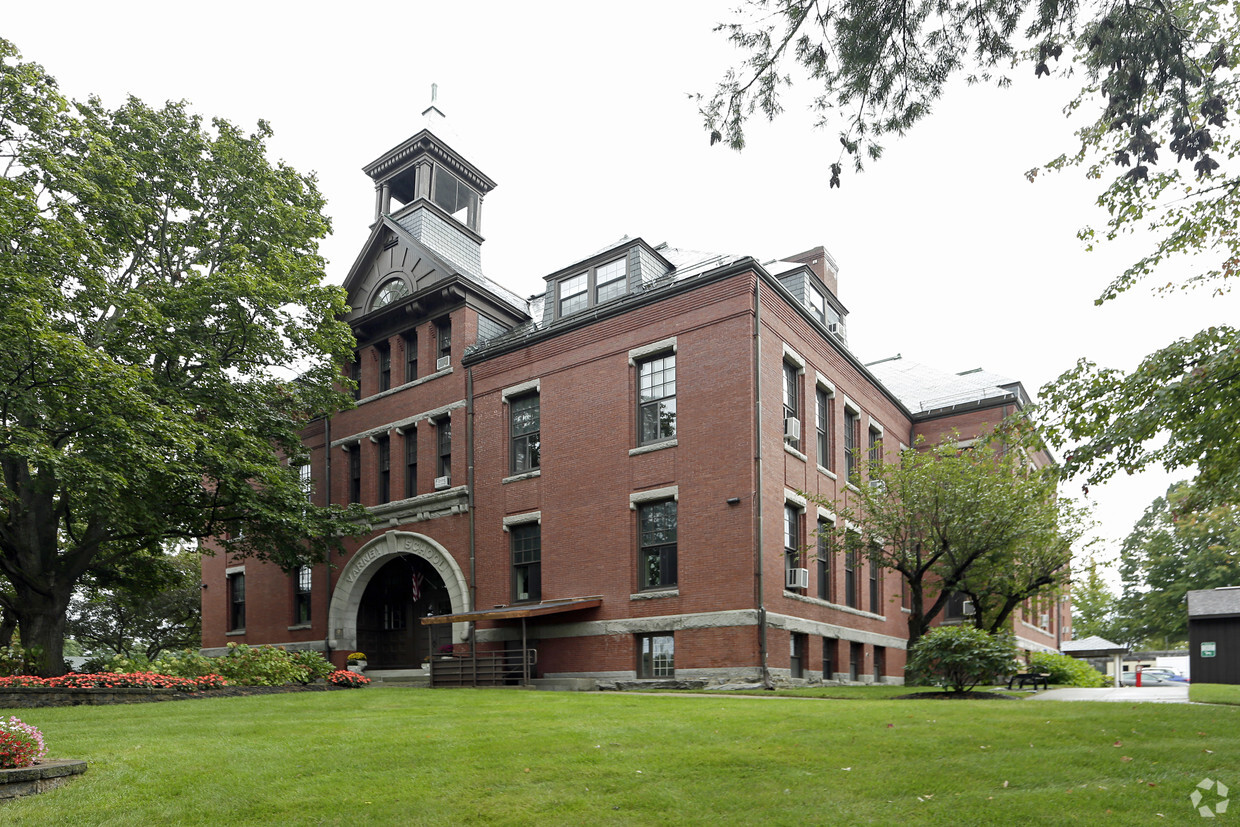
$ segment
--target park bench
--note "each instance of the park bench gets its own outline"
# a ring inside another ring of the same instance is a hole
[[[1028,672],[1015,674],[1010,677],[1006,688],[1013,689],[1013,684],[1018,684],[1017,688],[1025,688],[1031,684],[1036,691],[1040,683],[1044,689],[1049,689],[1049,673],[1040,673]]]

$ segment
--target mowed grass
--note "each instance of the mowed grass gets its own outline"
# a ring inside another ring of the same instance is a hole
[[[591,693],[370,688],[361,690],[94,707],[6,710],[44,729],[52,757],[84,758],[90,765],[86,775],[50,793],[0,804],[0,823],[18,825],[85,824],[701,824],[1134,824],[1164,816],[1171,823],[1197,822],[1187,797],[1207,777],[1240,789],[1240,708],[1189,705],[994,701],[878,701]]]
[[[1240,685],[1208,684],[1190,684],[1189,691],[1189,697],[1191,701],[1198,703],[1240,705]]]

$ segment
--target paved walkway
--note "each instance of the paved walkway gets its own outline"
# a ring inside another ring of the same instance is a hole
[[[1033,696],[1028,700],[1094,701],[1125,702],[1188,703],[1188,685],[1177,686],[1099,688],[1067,688],[1044,691]]]

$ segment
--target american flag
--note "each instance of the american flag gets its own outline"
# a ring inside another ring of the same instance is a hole
[[[415,603],[421,598],[421,587],[425,577],[419,572],[414,572],[412,575],[412,599]]]

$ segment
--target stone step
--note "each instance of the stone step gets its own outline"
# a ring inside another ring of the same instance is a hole
[[[368,669],[363,674],[372,681],[372,685],[400,686],[429,687],[430,679],[428,670],[418,669],[398,669],[372,670]]]

